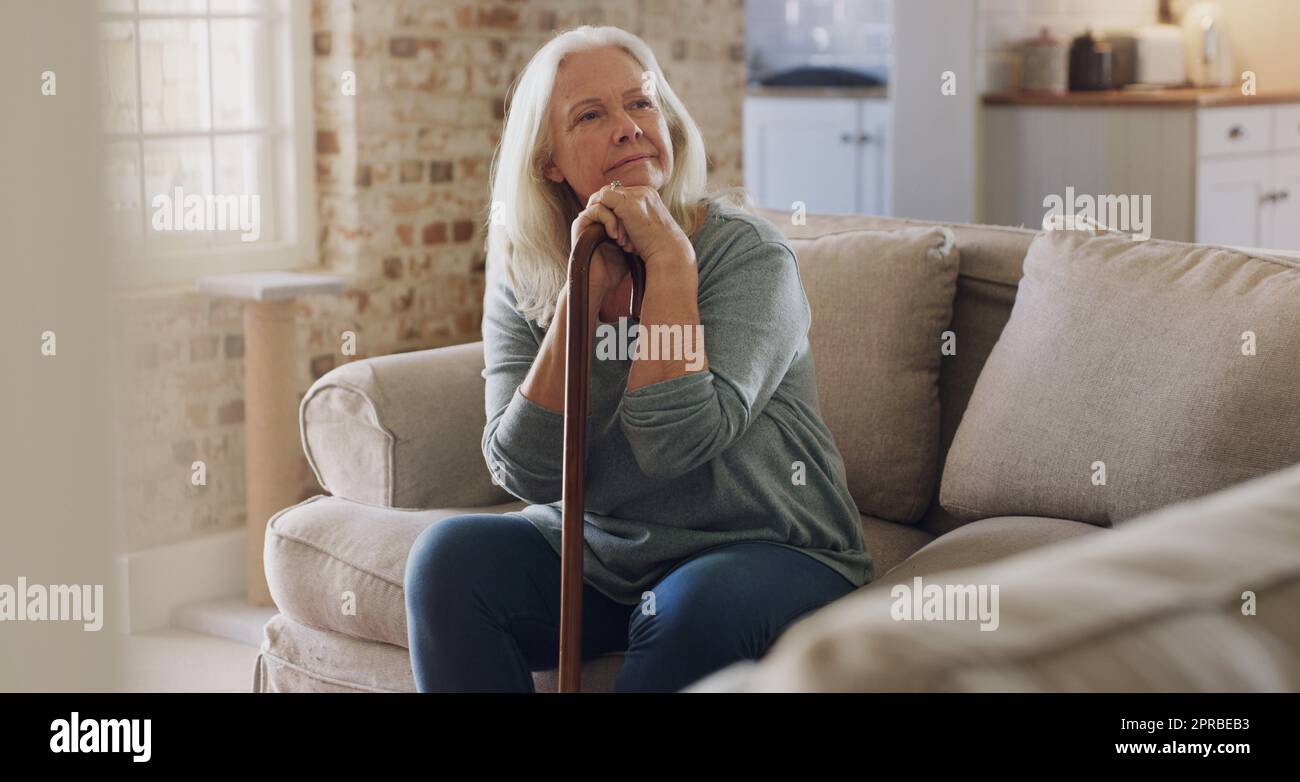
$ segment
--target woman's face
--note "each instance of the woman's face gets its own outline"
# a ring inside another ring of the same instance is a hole
[[[623,185],[644,185],[661,192],[672,171],[673,153],[667,124],[660,110],[657,92],[645,92],[641,66],[622,48],[611,46],[568,54],[559,67],[550,102],[549,117],[553,154],[543,171],[549,180],[568,183],[584,206],[592,194],[616,178]],[[641,156],[629,163],[620,162],[632,156]]]

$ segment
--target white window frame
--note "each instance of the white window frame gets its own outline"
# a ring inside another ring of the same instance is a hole
[[[259,271],[319,271],[320,263],[316,224],[314,132],[310,3],[299,0],[274,0],[269,11],[212,14],[209,4],[203,13],[140,13],[138,0],[129,12],[100,11],[99,22],[134,22],[137,121],[134,133],[102,132],[105,141],[137,143],[143,228],[151,218],[151,194],[146,193],[143,148],[144,140],[246,135],[250,130],[218,130],[210,126],[207,131],[143,131],[140,62],[140,21],[190,19],[211,21],[215,19],[260,19],[273,23],[270,69],[274,76],[270,94],[271,128],[253,130],[271,142],[272,194],[260,193],[261,199],[274,198],[278,239],[268,242],[231,243],[184,250],[148,251],[148,242],[120,241],[115,266],[115,286],[120,290],[192,285],[198,276]],[[209,66],[207,90],[211,101],[212,75]],[[278,99],[287,93],[293,97],[289,103]],[[279,120],[288,106],[287,122]],[[208,55],[212,59],[210,25]]]

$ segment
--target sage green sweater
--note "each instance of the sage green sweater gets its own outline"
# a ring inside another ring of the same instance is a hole
[[[610,359],[605,325],[593,343],[587,437],[584,581],[615,601],[634,605],[675,565],[710,548],[748,539],[769,541],[798,550],[834,569],[857,587],[874,578],[874,563],[863,542],[859,512],[847,488],[843,461],[820,415],[809,336],[811,312],[792,251],[779,230],[766,220],[725,203],[711,202],[706,220],[692,240],[698,263],[698,302],[709,369],[626,392],[637,339],[636,319],[625,319],[626,348]],[[483,325],[487,421],[481,443],[485,461],[507,491],[531,504],[517,513],[539,528],[558,555],[562,536],[563,415],[527,400],[519,390],[540,348],[545,331],[519,313],[504,274],[494,274],[487,284]]]

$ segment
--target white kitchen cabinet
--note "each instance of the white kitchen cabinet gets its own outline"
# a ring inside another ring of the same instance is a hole
[[[803,202],[808,213],[829,213],[889,215],[891,198],[890,113],[888,99],[876,97],[747,96],[744,105],[744,184],[760,207],[790,211],[796,202]]]
[[[1273,141],[1275,150],[1300,150],[1300,103],[1290,105],[1280,105],[1275,108],[1274,115],[1274,132]]]
[[[856,140],[859,149],[858,172],[859,202],[855,213],[885,216],[892,215],[892,146],[888,143],[892,132],[892,119],[891,104],[885,99],[859,100],[859,135]]]
[[[1202,109],[1197,112],[1198,156],[1202,158],[1270,151],[1272,147],[1273,128],[1275,107],[1270,105],[1250,107],[1231,107]]]
[[[1272,174],[1269,157],[1265,154],[1204,159],[1198,167],[1197,190],[1196,242],[1212,244],[1263,247],[1271,244],[1265,224],[1265,210],[1261,208],[1267,194],[1271,192]]]
[[[1064,199],[1070,187],[1076,196],[1150,195],[1151,214],[1142,216],[1151,237],[1184,241],[1193,241],[1196,199],[1196,128],[1194,110],[1150,107],[994,106],[984,109],[982,176],[982,222],[1040,229],[1049,210],[1042,202],[1051,195]]]
[[[1273,170],[1274,175],[1273,196],[1270,200],[1268,212],[1271,224],[1272,238],[1265,246],[1284,249],[1300,249],[1300,151],[1294,152],[1280,152],[1275,154]]]
[[[1297,224],[1297,202],[1300,198],[1300,152],[1294,151],[1300,127],[1300,105],[1281,104],[1268,106],[1207,108],[1198,112],[1197,242],[1300,251],[1300,228]]]
[[[988,105],[984,108],[982,175],[982,222],[1039,228],[1048,210],[1042,203],[1049,194],[1064,197],[1068,186],[1078,195],[1151,195],[1150,231],[1152,237],[1210,244],[1300,251],[1300,104],[1282,103],[1246,106],[1142,105]]]

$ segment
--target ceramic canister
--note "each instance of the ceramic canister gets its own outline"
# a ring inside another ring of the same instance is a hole
[[[1043,27],[1038,36],[1024,40],[1021,44],[1021,90],[1027,92],[1064,94],[1069,88],[1068,68],[1069,58],[1069,51],[1067,42],[1051,35],[1047,27]]]

